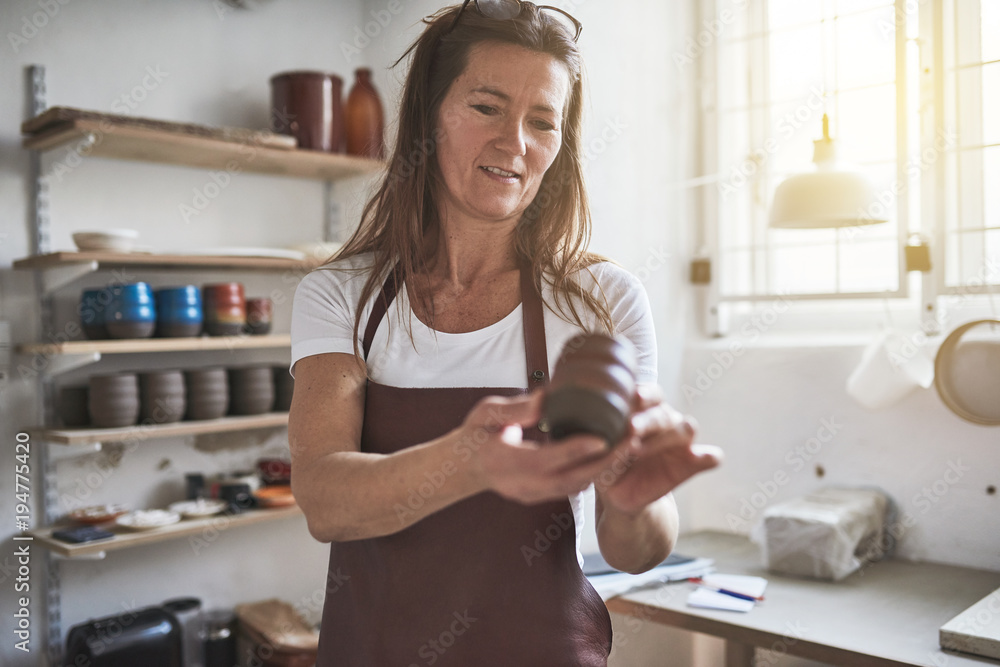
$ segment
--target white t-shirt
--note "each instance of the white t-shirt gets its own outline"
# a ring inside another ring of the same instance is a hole
[[[469,333],[440,333],[428,327],[412,314],[406,288],[400,290],[378,327],[366,362],[372,380],[384,385],[411,388],[462,387],[527,387],[521,304],[499,322]],[[298,359],[322,353],[354,353],[353,334],[356,310],[372,259],[369,253],[334,262],[308,274],[299,285],[294,296],[291,330],[291,373]],[[601,262],[579,273],[580,286],[608,302],[616,336],[631,343],[636,351],[638,383],[656,382],[657,358],[652,316],[646,292],[638,279],[614,263]],[[547,353],[550,373],[566,341],[583,330],[546,307],[544,314]],[[576,524],[578,552],[584,519],[582,494],[570,498]],[[597,318],[581,304],[576,305],[588,331],[601,331]],[[379,290],[364,305],[358,335],[362,337]],[[555,304],[551,289],[543,284],[542,297],[545,304]],[[407,323],[412,331],[412,341],[408,334]]]

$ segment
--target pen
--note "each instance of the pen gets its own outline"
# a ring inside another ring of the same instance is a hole
[[[716,592],[736,598],[749,601],[756,602],[762,601],[764,600],[763,596],[758,597],[730,590],[709,585],[700,578],[689,578],[688,581],[699,585]]]

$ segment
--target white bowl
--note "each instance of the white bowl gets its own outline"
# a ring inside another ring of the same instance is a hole
[[[128,229],[111,229],[100,231],[82,231],[74,233],[72,237],[75,244],[79,250],[101,250],[119,252],[131,252],[139,235],[139,231]]]

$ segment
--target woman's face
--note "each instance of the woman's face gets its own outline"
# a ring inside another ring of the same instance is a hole
[[[544,175],[559,151],[562,139],[562,120],[570,89],[570,80],[567,68],[552,56],[513,45],[496,42],[484,42],[471,48],[466,69],[451,85],[440,107],[437,120],[439,135],[437,157],[444,184],[441,200],[444,215],[450,219],[455,215],[489,221],[516,221],[534,198]]]

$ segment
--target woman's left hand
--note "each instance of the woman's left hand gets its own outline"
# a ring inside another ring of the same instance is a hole
[[[613,462],[595,481],[595,486],[605,505],[627,514],[636,514],[696,474],[715,467],[722,461],[722,449],[711,445],[694,444],[695,424],[664,403],[660,388],[654,385],[642,385],[637,391],[637,407],[632,416],[628,433],[621,443],[617,444]]]

